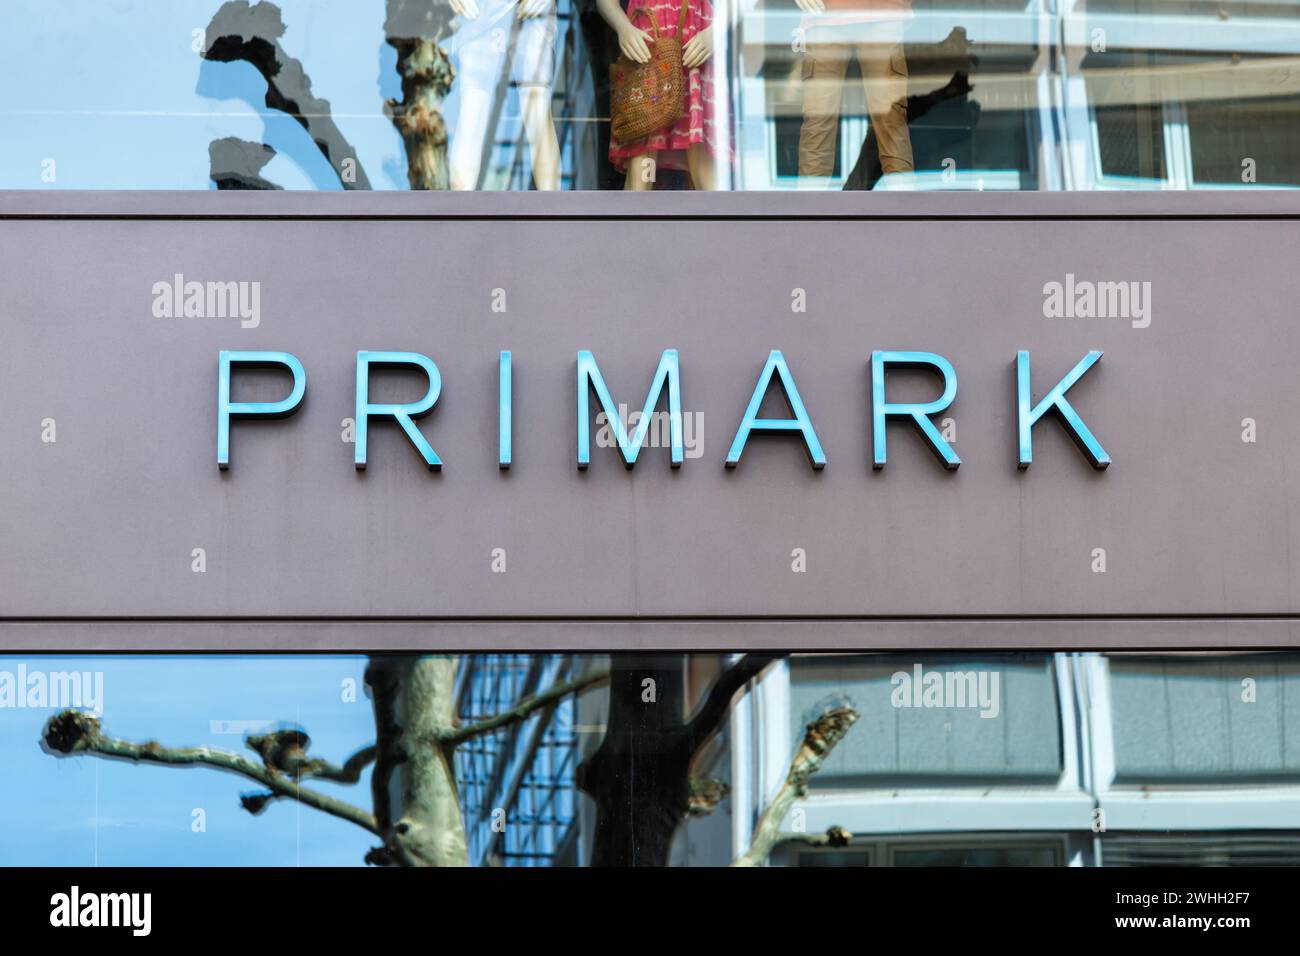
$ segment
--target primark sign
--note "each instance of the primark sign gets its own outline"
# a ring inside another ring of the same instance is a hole
[[[414,642],[504,646],[514,633],[551,627],[555,646],[638,646],[742,647],[762,632],[778,647],[874,646],[915,626],[943,644],[1095,646],[1133,621],[1288,621],[1300,612],[1300,469],[1295,466],[1300,273],[1288,264],[1300,202],[1277,198],[1246,216],[1251,196],[659,196],[654,218],[624,196],[44,195],[6,196],[0,211],[0,541],[0,629],[63,627],[40,647],[158,621],[182,647],[212,626],[248,634],[289,621],[310,647],[357,647],[354,628],[411,627]]]
[[[913,351],[873,351],[870,361],[873,468],[883,469],[887,461],[887,422],[894,418],[911,422],[943,467],[956,471],[962,460],[934,423],[934,417],[950,408],[957,395],[957,374],[951,362],[937,353]],[[442,378],[436,363],[419,352],[356,352],[355,412],[353,437],[355,468],[366,469],[370,420],[383,418],[398,425],[430,470],[441,471],[443,462],[414,421],[433,412],[441,394]],[[632,470],[654,422],[666,422],[671,467],[680,467],[685,457],[680,358],[676,348],[662,352],[641,412],[628,417],[615,402],[591,350],[577,352],[576,465],[585,470],[591,461],[591,396],[594,392],[625,467]],[[287,352],[220,351],[218,362],[216,457],[219,468],[229,468],[231,422],[235,419],[273,419],[294,415],[306,397],[307,375],[301,359]],[[767,357],[725,458],[726,467],[737,467],[751,435],[788,435],[800,442],[812,468],[823,469],[828,459],[783,353],[774,349]],[[1027,469],[1033,462],[1033,426],[1050,411],[1055,414],[1095,469],[1105,469],[1111,459],[1067,399],[1065,394],[1102,356],[1101,351],[1090,351],[1035,404],[1032,397],[1029,352],[1021,350],[1016,355],[1018,466]],[[236,402],[231,400],[231,372],[239,366],[282,368],[292,377],[288,396],[272,402]],[[369,391],[371,368],[406,368],[418,370],[428,384],[422,399],[408,403],[372,402]],[[942,381],[941,397],[927,402],[891,402],[885,400],[885,379],[889,368],[927,369]],[[513,461],[513,352],[499,352],[497,445],[499,468],[509,469]],[[760,407],[774,384],[792,411],[787,418],[760,417]],[[667,411],[656,417],[661,400],[666,401]]]

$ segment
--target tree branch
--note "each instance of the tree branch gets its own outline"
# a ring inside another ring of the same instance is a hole
[[[232,136],[214,140],[209,144],[210,178],[219,190],[278,190],[282,188],[261,176],[261,170],[276,154],[276,149],[266,144],[248,141]]]
[[[334,782],[352,784],[359,782],[363,769],[375,760],[376,748],[374,744],[360,749],[346,760],[341,768],[322,760],[312,760],[301,774],[302,779],[313,778],[325,779]]]
[[[287,797],[341,819],[347,820],[377,835],[378,828],[372,815],[350,804],[302,787],[298,783],[275,770],[240,754],[206,747],[167,748],[154,741],[135,743],[102,734],[99,718],[75,710],[66,710],[51,717],[42,734],[43,743],[50,751],[67,756],[87,754],[110,758],[177,766],[202,765],[237,774],[261,784],[275,797]]]
[[[578,694],[609,681],[609,670],[599,670],[590,671],[568,681],[557,683],[542,693],[523,698],[512,707],[491,717],[467,726],[455,729],[443,735],[441,740],[444,745],[453,748],[471,739],[488,734],[526,719],[538,710],[551,706],[570,694]]]
[[[816,834],[784,834],[778,842],[783,843],[799,843],[809,847],[824,848],[841,848],[850,845],[854,835],[845,828],[837,825],[831,825],[824,833]]]
[[[743,656],[718,677],[688,723],[687,736],[692,754],[719,729],[728,712],[732,699],[738,691],[755,678],[771,663],[782,656],[774,654],[748,654]]]
[[[306,131],[338,176],[343,189],[370,189],[370,183],[358,160],[355,149],[342,134],[331,115],[329,101],[313,96],[310,80],[300,61],[290,56],[278,42],[285,31],[279,8],[271,2],[251,4],[246,0],[229,0],[220,7],[207,28],[203,56],[214,62],[245,61],[257,69],[267,83],[266,106],[292,116]]]
[[[288,727],[274,730],[262,735],[249,735],[245,741],[246,745],[261,757],[264,766],[270,771],[279,773],[300,782],[307,779],[318,778],[340,783],[353,784],[359,782],[362,770],[375,760],[377,746],[369,745],[358,750],[340,767],[324,759],[307,756],[311,740],[301,728]]]
[[[859,717],[858,712],[849,706],[829,709],[816,720],[808,724],[803,742],[794,755],[786,780],[761,815],[749,850],[731,864],[735,867],[749,867],[762,865],[781,836],[779,828],[796,799],[805,795],[809,778],[820,769],[825,760]]]

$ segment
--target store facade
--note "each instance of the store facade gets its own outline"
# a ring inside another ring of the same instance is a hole
[[[689,809],[660,862],[722,865],[746,853],[810,721],[847,706],[857,721],[780,824],[773,865],[1071,865],[1300,861],[1300,708],[1295,656],[1300,578],[1294,431],[1297,273],[1291,266],[1300,211],[1300,19],[1293,3],[1179,11],[1052,3],[978,7],[866,3],[870,17],[830,17],[819,5],[689,6],[701,126],[653,151],[611,148],[608,74],[627,12],[616,4],[484,5],[482,22],[462,3],[222,4],[193,1],[150,16],[20,3],[32,47],[9,51],[11,147],[0,156],[1,406],[0,751],[50,802],[34,833],[72,816],[95,834],[50,851],[28,834],[10,833],[13,861],[100,859],[101,807],[133,806],[131,774],[167,772],[109,764],[106,781],[56,777],[54,717],[83,710],[133,740],[162,736],[234,749],[295,714],[340,755],[377,734],[375,662],[390,654],[457,658],[448,721],[469,727],[602,667],[613,677],[472,741],[451,762],[466,863],[606,863],[603,788],[582,776],[619,722],[618,678],[643,665],[680,715],[694,713],[748,652],[774,655],[739,684],[692,760]],[[179,852],[161,836],[187,814],[230,804],[213,840],[185,849],[201,862],[287,862],[394,862],[393,820],[376,824],[384,854],[328,828],[290,840],[287,816],[240,814],[230,793],[178,783],[142,817],[142,842],[102,846],[109,860],[150,865]],[[123,81],[91,85],[51,72],[42,51],[67,36],[84,39],[85,69]],[[119,62],[123,32],[158,53],[147,70]],[[259,826],[282,842],[249,850]],[[417,104],[441,119],[412,126]]]

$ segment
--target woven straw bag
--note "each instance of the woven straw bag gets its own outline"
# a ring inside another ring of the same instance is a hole
[[[656,17],[652,9],[648,11],[653,38],[650,47],[651,58],[646,64],[636,63],[623,54],[610,68],[611,90],[612,136],[615,141],[624,144],[637,142],[672,125],[684,113],[685,79],[682,61],[682,42],[688,0],[682,0],[677,31],[674,37],[661,37]]]

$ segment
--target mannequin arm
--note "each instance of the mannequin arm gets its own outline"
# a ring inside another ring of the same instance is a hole
[[[710,58],[713,51],[712,27],[711,25],[696,33],[685,45],[683,51],[683,64],[688,70],[702,65]]]
[[[620,6],[618,0],[597,0],[597,7],[602,17],[614,30],[618,37],[620,50],[630,59],[638,63],[645,63],[650,61],[649,43],[652,38],[648,33],[634,26]]]

